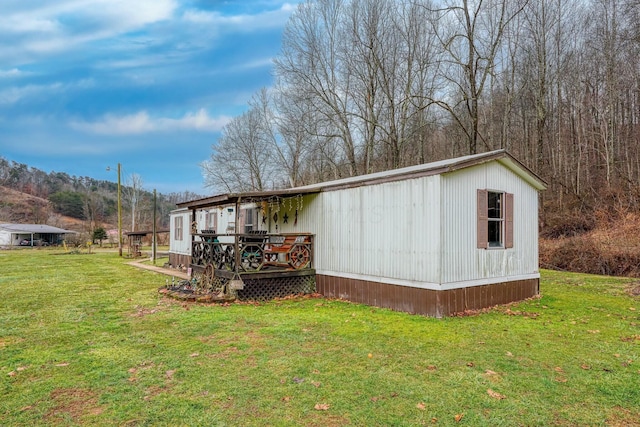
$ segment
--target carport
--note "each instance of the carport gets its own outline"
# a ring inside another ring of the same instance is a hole
[[[43,224],[0,224],[0,246],[20,246],[20,241],[27,240],[31,243],[27,246],[34,246],[34,241],[41,240],[43,244],[56,245],[61,243],[64,239],[65,235],[70,234],[77,234],[77,232]]]

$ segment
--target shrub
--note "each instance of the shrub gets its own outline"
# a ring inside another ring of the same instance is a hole
[[[594,229],[597,223],[595,216],[578,212],[574,212],[570,213],[563,213],[559,215],[549,215],[547,218],[546,225],[541,231],[540,235],[545,238],[554,239],[577,236],[584,234]]]
[[[621,249],[610,248],[589,236],[576,236],[557,242],[541,240],[540,249],[540,263],[543,268],[547,268],[565,271],[580,272],[595,274],[621,276],[640,276],[640,254],[635,252]]]

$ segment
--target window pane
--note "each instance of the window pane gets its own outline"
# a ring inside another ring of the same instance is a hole
[[[493,218],[498,219],[502,218],[502,193],[490,192],[488,194],[488,218]]]
[[[491,221],[491,219],[488,223],[488,237],[489,247],[502,247],[502,221]]]

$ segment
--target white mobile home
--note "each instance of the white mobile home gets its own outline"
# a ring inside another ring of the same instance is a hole
[[[260,228],[269,233],[284,234],[309,234],[313,236],[312,262],[308,267],[313,268],[317,291],[325,295],[392,309],[435,316],[443,316],[470,309],[477,309],[530,297],[539,294],[538,249],[538,192],[546,187],[544,182],[504,150],[492,152],[279,191],[222,195],[180,204],[196,219],[200,211],[217,207],[232,206],[240,222],[247,206],[253,206]]]

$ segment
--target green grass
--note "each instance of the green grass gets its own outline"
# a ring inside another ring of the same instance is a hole
[[[302,298],[258,304],[196,305],[163,299],[157,292],[167,277],[129,266],[113,252],[59,256],[55,250],[0,251],[0,425],[131,425],[382,426],[456,425],[491,426],[638,425],[640,418],[640,300],[627,292],[633,280],[544,271],[541,285],[543,297],[471,317],[433,319],[333,300]]]

